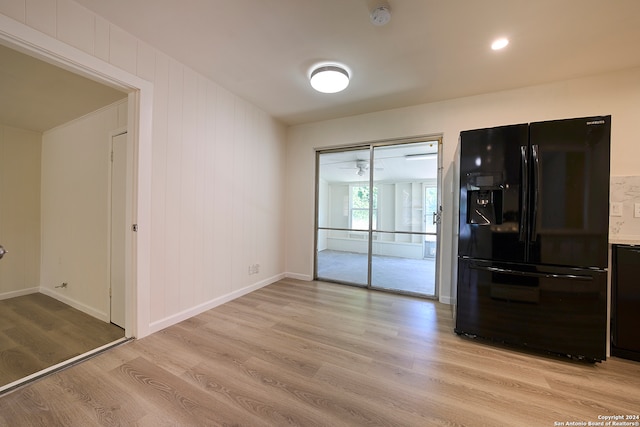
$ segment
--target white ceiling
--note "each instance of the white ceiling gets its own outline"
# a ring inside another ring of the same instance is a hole
[[[392,13],[391,23],[382,27],[371,25],[368,12],[378,3],[374,0],[74,0],[135,36],[208,77],[286,123],[291,125],[491,92],[640,66],[640,0],[388,0]],[[78,79],[47,64],[34,62],[0,46],[0,123],[42,131],[123,97],[121,93],[83,78]],[[307,77],[312,65],[324,61],[344,63],[352,73],[351,85],[339,94],[320,94],[311,89]],[[494,52],[488,46],[497,36],[508,36],[512,42],[504,51]]]
[[[370,24],[369,13],[377,0],[74,0],[140,39],[184,63],[288,124],[297,124],[491,92],[640,66],[640,0],[388,0],[393,15],[388,25],[381,27]],[[316,93],[309,86],[307,77],[311,67],[321,61],[334,61],[346,64],[352,72],[351,84],[344,92],[332,95]],[[511,43],[504,51],[493,52],[489,44],[498,36],[510,37]]]
[[[124,98],[126,94],[86,78],[77,75],[47,63],[0,45],[0,124],[38,132],[48,130]]]

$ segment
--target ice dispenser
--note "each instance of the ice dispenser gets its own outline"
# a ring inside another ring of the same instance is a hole
[[[496,173],[491,174],[467,174],[467,223],[471,224],[486,225],[493,225],[502,224],[503,220],[503,199],[502,174]]]

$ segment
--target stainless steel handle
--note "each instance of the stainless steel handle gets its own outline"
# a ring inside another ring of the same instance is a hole
[[[581,275],[548,273],[530,272],[508,269],[496,267],[488,266],[482,266],[472,265],[471,267],[472,269],[488,271],[490,272],[507,274],[514,275],[530,277],[548,278],[557,279],[569,279],[590,281],[594,278],[591,276]]]
[[[526,215],[528,208],[528,185],[529,187],[528,163],[527,146],[520,146],[521,156],[521,172],[522,176],[521,185],[521,196],[522,202],[520,223],[519,226],[519,240],[523,243],[526,239],[526,234],[527,226]]]
[[[534,172],[534,191],[533,212],[531,218],[532,223],[531,228],[531,241],[535,242],[537,238],[537,215],[539,199],[540,175],[539,149],[538,145],[532,145],[532,159],[534,166],[533,170]]]
[[[441,222],[441,218],[442,208],[440,205],[439,211],[433,212],[432,215],[432,224],[440,224]]]
[[[9,252],[5,250],[4,247],[0,245],[0,259],[2,259],[5,254]]]

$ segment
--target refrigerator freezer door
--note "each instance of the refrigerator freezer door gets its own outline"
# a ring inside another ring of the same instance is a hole
[[[528,265],[506,264],[460,259],[458,274],[461,279],[458,283],[455,332],[486,339],[591,361],[598,361],[606,359],[607,273],[602,271]]]
[[[607,268],[608,217],[610,137],[610,116],[605,116],[532,123],[530,127],[531,164],[530,168],[531,196],[531,243],[528,262],[539,264]]]
[[[460,157],[459,256],[517,262],[523,262],[525,258],[526,240],[526,224],[522,223],[522,206],[523,202],[521,180],[523,159],[521,147],[527,147],[528,129],[526,124],[461,132]]]

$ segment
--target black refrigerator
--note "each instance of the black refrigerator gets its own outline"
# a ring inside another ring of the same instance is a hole
[[[521,124],[465,131],[460,134],[460,164],[458,274],[456,302],[456,333],[593,362],[604,360],[606,356],[609,172],[611,116],[600,116]]]

